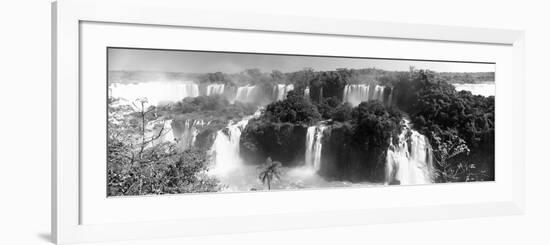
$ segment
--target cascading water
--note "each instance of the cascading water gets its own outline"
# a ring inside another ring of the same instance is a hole
[[[245,165],[240,155],[240,139],[242,131],[244,130],[250,120],[261,115],[261,110],[259,110],[253,115],[243,118],[241,121],[234,123],[230,121],[228,126],[223,129],[218,131],[211,149],[211,153],[213,157],[213,167],[208,173],[217,177],[223,184],[228,186],[232,190],[246,190],[258,182],[257,176],[254,169],[252,169]]]
[[[211,84],[207,86],[206,95],[208,96],[216,94],[223,94],[225,90],[225,84]]]
[[[383,94],[385,86],[375,85],[371,91],[371,86],[366,84],[352,84],[350,85],[346,85],[344,88],[343,101],[349,103],[353,106],[356,106],[362,102],[366,101],[375,100],[379,100],[383,102],[384,98]]]
[[[307,86],[304,90],[304,97],[307,99],[311,98],[310,97],[310,88],[308,87]]]
[[[229,122],[231,123],[223,130],[218,131],[213,146],[214,160],[215,166],[212,170],[213,173],[220,174],[224,174],[239,167],[242,163],[242,159],[239,155],[240,150],[239,143],[242,130],[246,127],[249,120],[245,119],[236,123]]]
[[[352,85],[345,85],[344,90],[343,101],[349,103],[353,106],[357,106],[359,104],[363,101],[368,101],[369,99],[369,85],[363,84],[354,84]]]
[[[178,145],[180,149],[186,149],[194,146],[195,144],[196,138],[200,131],[206,124],[203,120],[197,119],[186,119],[184,123],[180,121],[174,121],[171,126],[173,130],[173,136]]]
[[[383,102],[383,93],[385,86],[375,85],[375,87],[372,100],[378,100]]]
[[[191,137],[192,135],[190,146],[195,146],[196,138],[199,133],[199,127],[203,127],[205,124],[203,120],[195,120],[192,126],[191,133]]]
[[[402,131],[399,136],[399,141],[397,145],[394,145],[390,142],[386,157],[386,184],[393,184],[398,183],[402,185],[427,184],[432,183],[433,159],[432,149],[427,138],[423,135],[412,129],[408,119],[403,119],[401,124],[402,128]]]
[[[294,85],[292,84],[287,85],[283,84],[276,84],[278,85],[274,85],[273,92],[273,96],[275,99],[276,100],[283,100],[285,99],[288,92],[294,89]]]
[[[252,85],[248,85],[246,86],[242,86],[237,88],[237,90],[235,100],[237,100],[243,102],[250,102],[252,98],[251,97],[252,93],[253,95],[253,90],[254,90],[256,86]]]
[[[311,126],[307,128],[306,142],[305,165],[315,171],[319,170],[321,166],[321,161],[322,143],[323,133],[326,128],[326,125],[319,125],[317,126]]]
[[[153,82],[145,82],[125,84],[111,84],[109,89],[110,93],[110,97],[123,99],[130,103],[146,95],[148,102],[152,105],[156,106],[164,103],[175,102],[187,97],[195,97],[199,96],[199,88],[197,84],[191,82],[165,81],[159,82],[155,81]]]
[[[391,87],[387,102],[387,105],[390,106],[392,105],[393,101],[393,93],[394,89],[395,88]]]

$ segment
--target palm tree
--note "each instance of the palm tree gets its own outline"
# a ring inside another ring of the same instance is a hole
[[[281,163],[277,161],[273,161],[269,156],[265,161],[264,166],[259,175],[259,179],[261,180],[263,184],[267,183],[268,189],[269,191],[271,187],[271,182],[275,179],[280,179],[281,171],[280,173],[280,168],[283,167]]]

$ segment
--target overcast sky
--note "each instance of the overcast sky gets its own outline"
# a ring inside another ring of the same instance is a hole
[[[495,68],[492,64],[423,61],[355,58],[321,57],[283,55],[250,54],[185,51],[150,50],[140,49],[116,49],[110,48],[108,54],[109,70],[146,71],[198,73],[216,72],[235,73],[251,68],[258,68],[266,73],[276,69],[285,72],[297,71],[309,66],[317,71],[334,70],[338,68],[377,68],[390,71],[407,71],[411,65],[419,69],[428,69],[439,72],[494,72]]]

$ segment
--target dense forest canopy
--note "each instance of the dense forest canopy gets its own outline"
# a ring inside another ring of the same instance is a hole
[[[272,122],[276,122],[289,123],[311,125],[317,122],[321,119],[321,115],[320,115],[317,107],[308,100],[299,94],[294,91],[290,91],[287,96],[285,100],[273,102],[267,106],[265,112],[260,119]]]

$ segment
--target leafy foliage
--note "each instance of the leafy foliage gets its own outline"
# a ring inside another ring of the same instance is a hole
[[[401,112],[391,107],[387,107],[379,101],[371,101],[367,102],[363,102],[353,109],[347,104],[341,104],[333,115],[341,114],[340,119],[333,118],[334,120],[328,123],[329,126],[323,139],[323,163],[320,170],[320,175],[333,179],[351,181],[370,181],[377,182],[384,181],[384,176],[386,153],[391,140],[395,139],[400,132],[400,122],[402,118]]]
[[[417,102],[413,105],[414,117],[414,121],[419,127],[436,126],[444,130],[449,129],[456,129],[460,137],[464,139],[469,145],[476,147],[483,139],[483,137],[494,132],[494,97],[473,96],[470,92],[456,92],[453,88],[448,85],[441,85],[437,86],[431,86],[426,88],[419,92]]]
[[[317,102],[322,105],[323,102],[323,98],[327,98],[334,97],[337,101],[342,101],[344,87],[348,83],[350,74],[349,74],[348,70],[342,69],[335,71],[326,71],[317,73],[314,78],[310,82],[310,96],[312,100]]]
[[[264,120],[274,122],[285,122],[301,124],[312,124],[320,120],[321,116],[314,105],[309,101],[299,94],[294,91],[290,91],[287,96],[286,100],[278,101],[274,102],[268,105],[262,118]]]
[[[221,72],[217,72],[213,73],[209,73],[203,74],[198,77],[198,79],[200,83],[219,83],[230,84],[232,83],[231,78],[229,75]]]
[[[331,119],[336,109],[341,103],[338,99],[337,97],[330,97],[322,99],[322,102],[318,103],[314,103],[317,108],[323,119]]]
[[[176,162],[168,167],[168,171],[165,178],[169,180],[165,188],[165,193],[181,193],[208,192],[217,191],[220,189],[218,180],[207,176],[205,172],[207,168],[210,159],[205,151],[201,151],[196,149],[187,149],[179,155]]]
[[[154,107],[145,108],[145,100],[140,100],[133,108],[129,106],[116,106],[115,100],[109,102],[107,172],[108,196],[158,194],[215,191],[219,190],[218,181],[204,174],[207,166],[207,156],[205,152],[192,149],[181,152],[177,150],[175,144],[159,140],[169,131],[164,126],[164,121],[159,118],[155,118]]]
[[[463,175],[467,169],[469,165],[462,162],[454,163],[452,161],[455,157],[461,154],[469,154],[470,151],[464,140],[457,136],[457,134],[453,132],[447,131],[445,136],[441,133],[437,134],[432,131],[431,137],[433,141],[433,154],[438,165],[435,174],[436,179],[443,182],[461,181]]]
[[[188,113],[198,111],[215,111],[222,110],[228,106],[229,104],[228,100],[219,95],[212,95],[214,96],[209,96],[189,97],[185,98],[177,103],[177,108],[183,113]]]
[[[395,109],[386,107],[380,101],[370,101],[368,102],[363,102],[353,109],[352,114],[352,118],[356,125],[354,132],[354,141],[358,143],[365,143],[380,146],[387,146],[391,137],[398,134],[400,129],[399,125],[402,118],[402,113]]]
[[[281,170],[282,165],[281,163],[277,161],[272,161],[271,157],[268,157],[265,162],[263,168],[260,172],[259,177],[259,179],[263,182],[261,183],[267,184],[269,191],[271,188],[271,184],[273,180],[277,180],[281,178],[281,173],[280,168]]]
[[[333,111],[331,117],[334,121],[341,122],[347,121],[352,119],[352,115],[353,107],[348,103],[342,103],[344,104],[339,104]]]
[[[288,73],[287,72],[286,77],[290,83],[294,84],[296,90],[302,92],[308,86],[309,86],[311,80],[314,79],[315,75],[315,71],[311,68],[304,68],[304,69],[294,72]]]

